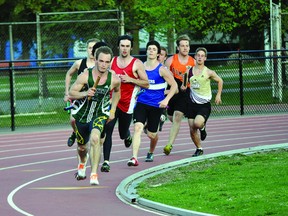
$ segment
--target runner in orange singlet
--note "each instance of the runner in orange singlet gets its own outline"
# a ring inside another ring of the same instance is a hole
[[[186,35],[182,35],[178,37],[176,42],[179,53],[174,55],[170,57],[166,60],[165,64],[170,70],[173,74],[176,81],[178,85],[179,93],[173,96],[168,105],[168,117],[172,124],[170,131],[169,139],[167,144],[164,148],[164,154],[169,155],[173,147],[174,142],[179,131],[182,118],[183,118],[186,113],[189,100],[189,83],[185,84],[184,85],[183,80],[184,74],[188,72],[187,67],[189,68],[195,66],[195,59],[189,56],[190,46],[190,38]]]

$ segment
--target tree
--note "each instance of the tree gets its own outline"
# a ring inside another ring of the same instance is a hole
[[[73,0],[69,1],[53,0],[40,0],[20,1],[16,1],[2,0],[0,3],[0,19],[5,22],[35,22],[37,13],[53,12],[74,11],[86,11],[105,8],[115,8],[115,0],[90,0],[79,3],[79,1]],[[22,58],[27,59],[29,58],[29,51],[30,49],[36,41],[36,27],[27,26],[29,27],[17,28],[17,31],[13,31],[13,41],[21,40],[23,44],[23,52]],[[69,39],[66,44],[61,40],[55,40],[55,37],[53,39],[53,46],[49,46],[46,48],[53,52],[67,53],[68,48],[67,44],[74,42],[71,34],[78,32],[71,30],[71,25],[62,25],[63,29],[55,29],[55,25],[51,24],[50,29],[54,36],[66,36],[67,39]],[[81,30],[81,37],[93,37],[95,31],[93,27],[91,29],[91,25],[87,24],[87,28],[81,23],[72,24],[75,29]],[[6,31],[1,31],[1,48],[5,46],[5,41],[9,40],[8,30],[4,30]],[[57,16],[56,20],[60,20],[66,15]],[[44,37],[43,40],[49,41],[53,37]],[[3,59],[4,55],[0,57]],[[82,15],[84,18],[85,14]],[[64,55],[63,57],[68,57]]]
[[[127,1],[122,1],[121,5],[125,13],[125,25],[128,30],[133,26],[134,31],[140,28],[144,28],[153,35],[157,32],[163,33],[169,39],[173,36],[174,28],[177,35],[185,33],[189,34],[192,39],[199,40],[203,39],[212,33],[209,39],[215,39],[216,33],[223,32],[223,37],[219,39],[218,43],[228,43],[235,39],[239,40],[239,49],[263,49],[263,30],[268,28],[270,24],[269,19],[270,8],[269,1],[265,0],[205,0],[201,1],[195,0],[178,0],[180,1],[172,0],[129,0]],[[287,9],[287,1],[282,1],[282,9]],[[283,20],[283,26],[287,28],[287,21]]]
[[[156,32],[159,33],[168,38],[172,38],[173,43],[174,41],[174,35],[172,35],[175,26],[174,17],[179,16],[180,12],[184,10],[184,5],[175,0],[152,0],[154,1],[146,0],[128,0],[123,2],[122,0],[121,7],[125,13],[125,27],[126,31],[131,33],[136,41],[133,51],[135,52],[139,52],[139,46],[137,38],[139,34],[139,29],[146,28],[144,29],[150,33],[150,39],[152,39]],[[170,34],[166,35],[168,31]]]
[[[263,49],[263,30],[269,28],[269,18],[270,8],[269,1],[265,0],[204,0],[200,1],[196,0],[126,0],[89,0],[79,3],[79,1],[47,0],[14,1],[2,0],[0,3],[0,19],[5,22],[30,21],[35,21],[36,13],[42,12],[83,11],[101,9],[110,9],[120,5],[125,14],[125,24],[126,32],[131,32],[134,38],[135,43],[133,54],[139,54],[139,30],[145,28],[150,34],[150,39],[153,39],[155,32],[161,34],[170,41],[168,46],[171,53],[175,44],[175,34],[177,35],[185,33],[190,35],[193,40],[203,40],[204,38],[215,39],[215,35],[220,32],[223,33],[222,37],[216,42],[221,43],[228,43],[235,39],[239,40],[239,49]],[[25,42],[26,53],[35,38],[35,31],[17,31],[19,36],[25,34],[28,38]],[[73,27],[80,30],[85,29],[80,35],[94,35],[88,23],[89,28],[83,27],[82,23],[76,23]],[[282,31],[287,33],[288,23],[288,15],[282,17]],[[67,27],[54,33],[68,37],[72,33]],[[283,11],[288,11],[288,1],[281,1]],[[1,47],[4,47],[2,38],[8,40],[8,34],[1,32]],[[55,45],[53,49],[63,49],[61,43],[54,40]],[[64,18],[58,15],[57,19]],[[84,13],[83,17],[88,17]],[[17,34],[14,39],[17,40]],[[74,40],[71,37],[70,42]]]

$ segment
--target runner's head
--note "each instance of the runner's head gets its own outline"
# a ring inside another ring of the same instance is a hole
[[[157,47],[157,54],[160,54],[161,53],[161,49],[160,45],[157,41],[153,40],[151,41],[149,41],[146,46],[146,53],[147,51],[149,46],[153,45]]]
[[[158,57],[158,61],[163,64],[164,64],[167,58],[168,54],[167,49],[165,47],[161,46],[161,51],[159,56]]]
[[[90,38],[92,39],[88,39],[86,43],[87,57],[90,58],[94,58],[94,53],[92,52],[94,44],[95,45],[98,41],[99,43],[99,39],[95,38]]]
[[[95,61],[97,69],[100,73],[104,73],[107,72],[110,66],[111,61],[113,56],[113,53],[111,49],[107,46],[103,46],[99,48],[96,51],[95,57],[96,61]]]
[[[119,48],[120,46],[120,44],[122,40],[129,40],[131,44],[131,48],[133,48],[133,38],[131,36],[127,35],[122,35],[118,37],[118,42],[117,43]]]
[[[122,58],[126,58],[129,57],[133,46],[133,38],[131,36],[127,35],[121,35],[123,36],[119,36],[118,41],[118,46],[120,55]]]
[[[96,43],[93,47],[92,52],[93,56],[95,56],[95,53],[97,49],[103,46],[108,46],[108,44],[102,41],[100,41]]]
[[[187,56],[189,54],[190,48],[190,39],[188,35],[180,35],[177,39],[176,41],[177,49],[178,50],[180,55]]]

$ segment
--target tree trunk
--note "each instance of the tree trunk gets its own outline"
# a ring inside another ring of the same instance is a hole
[[[174,29],[170,29],[167,31],[167,35],[168,49],[168,54],[175,54],[176,50],[175,48],[176,46],[174,36]]]
[[[155,40],[155,32],[149,32],[149,41],[154,40]],[[159,42],[159,41],[158,40],[158,42]]]
[[[132,53],[130,54],[135,55],[139,55],[139,29],[135,29],[131,30],[131,31],[133,39],[133,46]]]

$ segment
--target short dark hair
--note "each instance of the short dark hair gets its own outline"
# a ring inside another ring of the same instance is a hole
[[[102,46],[100,47],[96,50],[95,57],[97,61],[98,59],[98,58],[100,54],[100,53],[109,54],[111,55],[111,61],[113,57],[113,53],[111,49],[112,48],[110,48],[107,46]]]
[[[93,46],[92,51],[93,57],[95,55],[95,51],[99,48],[103,46],[108,46],[108,44],[102,41],[98,42]]]
[[[155,45],[156,46],[158,50],[157,49],[157,54],[160,54],[161,52],[161,47],[159,43],[157,41],[153,40],[151,41],[149,41],[146,46],[146,53],[147,51],[149,46],[151,45]]]
[[[122,40],[129,40],[131,43],[131,49],[133,46],[133,38],[131,36],[127,35],[122,35],[118,37],[118,42],[117,43],[119,48],[120,42]]]

